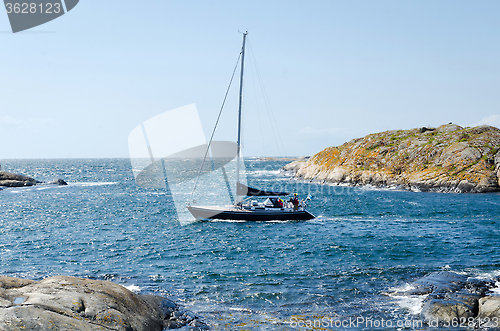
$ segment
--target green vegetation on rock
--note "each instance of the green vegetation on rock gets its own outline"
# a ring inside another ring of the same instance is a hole
[[[305,161],[295,161],[285,166],[283,170],[294,173],[295,177],[329,183],[359,185],[392,186],[419,191],[470,192],[491,192],[500,190],[500,129],[490,126],[467,127],[463,128],[452,123],[435,128],[418,128],[410,130],[387,131],[368,135],[362,138],[354,139],[340,146],[327,148]]]

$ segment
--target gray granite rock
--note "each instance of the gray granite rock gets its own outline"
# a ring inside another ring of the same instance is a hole
[[[47,183],[47,184],[54,185],[60,185],[65,186],[63,185],[68,185],[67,182],[62,179],[54,179],[56,180],[52,180],[48,182]]]
[[[488,297],[484,297],[479,300],[479,311],[478,318],[483,319],[490,318],[488,319],[496,318],[500,320],[500,297],[496,296],[486,296]]]
[[[432,293],[436,294],[441,293],[453,292],[462,289],[465,285],[467,278],[466,276],[446,271],[441,271],[437,272],[434,272],[423,277],[412,283],[412,287],[415,288],[408,293],[411,295],[420,295]]]
[[[44,183],[33,178],[26,176],[12,173],[3,171],[0,171],[0,187],[18,187],[31,186],[40,184],[61,185],[68,185],[65,181],[61,179],[57,179]]]
[[[477,306],[477,299],[469,304],[466,300],[432,299],[425,302],[422,310],[421,314],[424,320],[436,320],[440,323],[463,319],[473,318],[476,316],[476,312],[474,310]]]
[[[129,331],[161,331],[167,328],[195,325],[192,329],[196,331],[209,328],[193,314],[180,310],[176,304],[169,300],[158,296],[148,295],[138,295],[117,284],[107,281],[94,280],[63,276],[54,276],[38,282],[8,277],[0,277],[0,331],[29,330],[73,330],[83,331],[106,330]]]
[[[482,327],[486,320],[490,321],[495,318],[500,322],[500,297],[491,296],[492,292],[491,289],[495,287],[499,279],[494,279],[486,280],[482,279],[470,278],[464,275],[446,271],[439,271],[427,275],[410,284],[409,289],[396,292],[395,295],[412,297],[423,296],[423,304],[420,315],[423,320],[441,325],[449,325],[452,323],[467,321],[467,323]]]
[[[0,186],[13,187],[31,186],[35,185],[42,182],[40,182],[30,177],[25,176],[2,171],[0,171]]]

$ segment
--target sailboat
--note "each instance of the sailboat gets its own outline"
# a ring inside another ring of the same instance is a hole
[[[238,125],[236,159],[236,199],[233,205],[227,206],[205,206],[193,205],[191,200],[186,208],[197,219],[214,219],[233,220],[256,221],[289,220],[308,220],[316,217],[306,209],[307,203],[310,199],[309,195],[305,200],[299,201],[296,194],[290,200],[285,202],[281,197],[289,195],[289,192],[282,192],[264,191],[250,187],[240,182],[241,134],[241,120],[243,85],[244,64],[246,39],[248,31],[243,34],[243,42],[241,50],[241,68],[239,94]],[[257,197],[266,197],[265,201],[260,201],[253,199]],[[211,139],[207,147],[210,149]]]

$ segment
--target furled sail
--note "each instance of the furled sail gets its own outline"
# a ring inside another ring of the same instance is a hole
[[[242,196],[285,196],[290,194],[287,192],[280,192],[264,191],[257,189],[249,187],[248,186],[241,183],[238,183],[237,188],[237,195]]]

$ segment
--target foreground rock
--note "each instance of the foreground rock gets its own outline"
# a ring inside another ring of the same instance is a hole
[[[306,161],[296,161],[285,166],[281,170],[299,178],[327,183],[357,185],[369,185],[401,188],[418,191],[467,192],[491,192],[500,190],[500,129],[490,126],[480,126],[466,129],[452,123],[435,128],[420,128],[409,130],[388,131],[369,135],[346,143],[340,146],[328,148],[318,153]]]
[[[0,186],[7,187],[16,187],[31,186],[39,184],[43,184],[43,182],[39,181],[27,176],[6,172],[0,170]],[[47,184],[62,185],[68,185],[65,181],[61,179],[57,179],[47,183]]]
[[[462,324],[468,327],[477,327],[482,328],[493,327],[495,328],[500,327],[500,297],[494,296],[491,291],[499,280],[481,280],[450,272],[441,271],[432,273],[422,278],[411,284],[409,290],[393,293],[401,296],[416,297],[420,296],[424,298],[421,314],[421,318],[429,324],[434,326],[441,325],[455,325]]]
[[[500,319],[500,297],[495,297],[489,296],[491,297],[484,297],[479,300],[478,305],[479,303],[479,308],[478,317],[484,320],[489,318],[490,320],[495,318]]]
[[[63,276],[55,276],[37,282],[29,280],[7,277],[0,277],[0,331],[29,330],[51,330],[98,331],[102,330],[135,331],[159,331],[186,326],[191,326],[190,330],[207,330],[207,326],[190,313],[181,311],[176,304],[164,298],[151,295],[138,295],[117,284],[107,281],[92,280]]]

